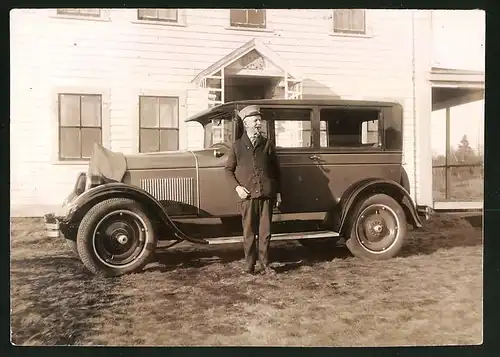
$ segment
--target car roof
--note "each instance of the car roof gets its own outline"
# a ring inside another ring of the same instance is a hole
[[[264,106],[268,105],[305,106],[329,106],[334,105],[363,107],[361,106],[372,106],[389,107],[399,105],[397,102],[381,101],[359,100],[333,99],[256,99],[252,100],[244,100],[228,102],[210,107],[195,114],[185,120],[185,122],[191,122],[196,121],[201,123],[227,115],[237,104],[248,105],[257,105]]]

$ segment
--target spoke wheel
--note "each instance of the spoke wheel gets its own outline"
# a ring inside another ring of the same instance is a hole
[[[378,253],[383,252],[390,248],[397,240],[400,224],[399,219],[395,211],[385,204],[374,204],[365,208],[358,217],[356,224],[356,237],[360,244],[366,249],[374,253]]]
[[[153,257],[157,242],[153,226],[142,207],[133,200],[122,198],[113,198],[101,202],[90,209],[81,221],[77,237],[77,247],[79,255],[86,268],[96,275],[117,276],[141,270]]]
[[[353,255],[362,259],[377,260],[389,259],[397,254],[400,250],[403,244],[407,234],[407,223],[404,211],[398,202],[390,196],[383,194],[375,194],[358,203],[352,210],[349,219],[346,245]]]
[[[112,267],[119,267],[128,265],[145,249],[146,235],[149,234],[147,227],[143,219],[136,213],[126,210],[117,210],[106,215],[97,225],[94,231],[93,238],[93,246],[95,255],[102,263]]]

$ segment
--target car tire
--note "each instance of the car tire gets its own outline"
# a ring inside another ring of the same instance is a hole
[[[375,194],[358,203],[354,208],[350,217],[346,237],[346,245],[352,254],[357,257],[364,260],[384,260],[392,258],[400,251],[408,232],[408,226],[403,208],[390,196],[383,194]]]
[[[113,198],[101,202],[90,209],[80,223],[77,236],[77,248],[80,258],[87,269],[94,274],[108,277],[123,275],[140,271],[153,257],[157,242],[153,225],[140,205],[134,200],[123,198]]]

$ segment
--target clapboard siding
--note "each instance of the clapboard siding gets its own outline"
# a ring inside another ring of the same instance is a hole
[[[109,21],[99,21],[57,18],[52,10],[26,10],[11,11],[11,73],[14,78],[12,88],[12,121],[11,180],[12,204],[27,214],[41,214],[50,207],[59,205],[71,188],[77,173],[86,169],[85,163],[63,164],[57,162],[55,90],[60,87],[100,88],[109,90],[108,116],[109,144],[110,149],[129,153],[138,151],[138,97],[142,90],[179,93],[182,99],[180,104],[185,118],[207,105],[191,82],[198,73],[254,38],[258,38],[269,48],[297,69],[304,77],[304,95],[334,95],[355,99],[396,100],[404,105],[405,124],[405,164],[409,170],[413,170],[414,162],[412,67],[412,31],[410,11],[367,10],[367,36],[352,37],[331,35],[332,11],[320,9],[306,11],[294,10],[267,10],[268,31],[233,30],[229,28],[229,9],[182,9],[180,17],[185,26],[173,26],[141,23],[136,20],[136,11],[132,9],[115,9],[109,11]],[[198,124],[183,124],[181,117],[180,138],[181,149],[200,147],[204,141]]]

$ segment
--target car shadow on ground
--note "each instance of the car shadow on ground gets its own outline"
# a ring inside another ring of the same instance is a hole
[[[228,264],[241,261],[243,265],[244,256],[242,244],[229,244],[222,246],[204,246],[192,248],[190,247],[165,250],[160,249],[156,252],[157,266],[145,269],[151,271],[168,271],[183,268],[203,267],[213,264]],[[302,266],[312,266],[321,262],[331,261],[337,259],[344,259],[351,256],[350,252],[344,247],[337,247],[331,244],[332,249],[317,249],[307,248],[293,242],[272,242],[269,254],[273,268],[278,272],[283,272],[296,269]]]
[[[419,255],[429,255],[441,250],[448,250],[458,247],[470,247],[482,245],[482,216],[471,216],[463,217],[443,216],[439,215],[424,224],[422,229],[409,231],[407,240],[397,257],[409,257]],[[227,264],[240,261],[243,267],[244,254],[242,244],[231,244],[227,245],[195,246],[188,245],[182,248],[158,249],[156,253],[156,265],[144,269],[148,271],[169,271],[177,269],[209,266],[213,264]],[[312,266],[319,263],[345,259],[353,256],[345,246],[327,242],[313,247],[305,247],[294,241],[287,242],[271,242],[270,256],[274,267],[277,272],[284,272],[294,270],[304,266]]]

